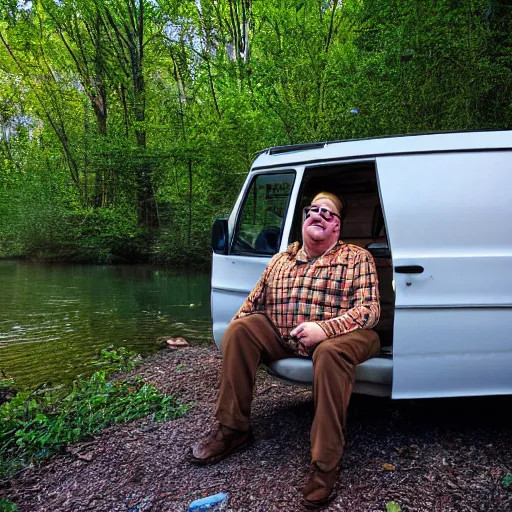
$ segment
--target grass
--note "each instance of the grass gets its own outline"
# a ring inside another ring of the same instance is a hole
[[[8,479],[31,464],[39,462],[49,456],[63,451],[67,445],[94,434],[107,426],[149,416],[155,421],[163,421],[181,417],[191,406],[180,404],[175,397],[163,395],[153,386],[144,382],[139,378],[114,378],[117,373],[131,371],[142,359],[135,354],[122,348],[115,350],[109,347],[101,352],[101,357],[96,363],[98,369],[88,378],[78,378],[69,386],[48,387],[43,386],[31,392],[20,392],[10,401],[0,406],[0,481]],[[0,512],[8,509],[9,504],[1,504]]]

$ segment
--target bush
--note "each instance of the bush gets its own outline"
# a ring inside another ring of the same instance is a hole
[[[68,225],[67,239],[75,240],[75,250],[73,261],[97,263],[108,263],[124,261],[135,261],[147,258],[146,240],[143,233],[138,229],[135,210],[127,207],[91,208],[68,213],[66,221]]]
[[[218,212],[219,208],[210,205],[198,204],[194,205],[192,212],[192,223],[190,227],[190,239],[188,229],[188,219],[189,213],[187,205],[183,203],[167,205],[161,208],[161,228],[151,250],[150,262],[155,264],[179,267],[188,267],[202,269],[209,268],[211,264],[211,230],[215,218],[223,215]]]
[[[124,349],[113,350],[109,348],[102,351],[101,358],[97,363],[100,369],[87,379],[76,379],[70,387],[48,388],[44,386],[32,392],[22,392],[0,407],[0,478],[8,478],[32,462],[37,462],[52,454],[62,451],[67,444],[75,442],[86,436],[91,435],[110,425],[149,416],[155,421],[163,421],[177,418],[185,413],[191,406],[181,404],[172,396],[164,396],[152,385],[144,382],[139,378],[113,378],[115,372],[131,370],[140,359],[135,354]]]
[[[20,223],[17,238],[25,258],[50,261],[67,261],[103,264],[126,261],[138,261],[147,259],[147,241],[137,227],[136,214],[129,207],[68,210],[54,206],[45,205],[31,211],[25,211]]]
[[[19,509],[18,508],[16,504],[9,500],[4,499],[0,499],[0,512],[15,512]]]

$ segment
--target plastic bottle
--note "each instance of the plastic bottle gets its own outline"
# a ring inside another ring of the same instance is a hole
[[[198,499],[194,501],[189,505],[188,512],[210,511],[210,512],[226,510],[229,498],[228,494],[222,492],[204,498]]]

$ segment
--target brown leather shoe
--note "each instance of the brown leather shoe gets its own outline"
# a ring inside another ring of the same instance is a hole
[[[196,443],[191,447],[188,460],[194,464],[201,465],[212,464],[218,462],[237,450],[239,450],[252,441],[252,431],[237,431],[220,425],[217,432],[204,440]]]
[[[337,486],[341,468],[339,464],[333,470],[324,472],[313,462],[310,467],[309,477],[303,490],[303,498],[301,502],[302,506],[308,510],[316,510],[326,506],[336,497],[337,491]]]

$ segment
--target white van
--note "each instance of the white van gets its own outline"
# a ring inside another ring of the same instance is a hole
[[[512,394],[512,130],[421,135],[340,142],[330,142],[269,148],[257,155],[229,219],[216,219],[212,235],[213,260],[211,301],[214,339],[219,348],[226,327],[256,282],[274,253],[285,250],[289,244],[301,238],[301,211],[318,191],[325,189],[340,194],[348,208],[341,235],[342,240],[364,247],[373,255],[378,269],[382,312],[376,330],[380,336],[382,348],[380,354],[357,367],[355,391],[404,398]],[[269,364],[269,373],[292,384],[307,385],[312,383],[312,361],[300,358],[291,358]]]

